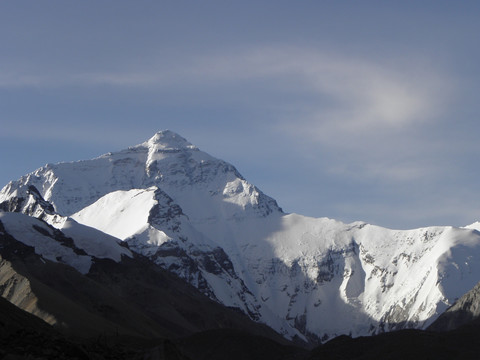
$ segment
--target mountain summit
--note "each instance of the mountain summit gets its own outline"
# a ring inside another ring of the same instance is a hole
[[[386,229],[361,222],[347,224],[326,218],[317,219],[283,212],[274,200],[244,179],[232,165],[208,155],[174,132],[162,130],[144,143],[120,151],[109,153],[92,160],[47,165],[5,186],[0,193],[0,210],[20,212],[43,219],[59,230],[75,222],[94,228],[128,244],[130,250],[145,255],[157,264],[183,278],[214,300],[230,307],[238,308],[254,320],[265,323],[288,338],[316,342],[341,334],[364,335],[408,327],[425,328],[457,298],[477,284],[480,271],[480,233],[472,228],[432,227],[403,231]]]
[[[152,138],[142,145],[146,144],[149,148],[153,148],[157,150],[182,150],[184,149],[197,150],[199,149],[190,143],[185,139],[176,133],[169,130],[166,130],[157,132]]]

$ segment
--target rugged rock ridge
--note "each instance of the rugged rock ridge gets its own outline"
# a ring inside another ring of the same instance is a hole
[[[433,227],[404,231],[390,230],[360,222],[348,224],[325,218],[316,219],[294,214],[284,214],[275,201],[247,182],[232,165],[206,154],[175,133],[165,130],[142,144],[86,161],[48,165],[9,184],[0,192],[0,207],[6,211],[19,211],[42,218],[60,229],[67,220],[65,216],[125,241],[131,249],[147,256],[158,264],[182,277],[213,299],[231,307],[239,308],[253,319],[266,323],[289,338],[296,337],[312,341],[325,340],[339,334],[365,335],[407,327],[426,327],[457,298],[474,286],[480,271],[480,235],[476,230],[445,227]]]
[[[440,316],[429,328],[429,330],[438,331],[446,331],[456,329],[475,320],[477,325],[478,325],[480,314],[480,283],[477,283],[474,287],[460,298],[450,307],[443,313]]]

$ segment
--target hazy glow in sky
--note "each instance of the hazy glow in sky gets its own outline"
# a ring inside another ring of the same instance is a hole
[[[86,159],[143,142],[159,130],[172,129],[208,153],[232,163],[251,182],[276,199],[284,210],[317,217],[326,216],[347,222],[362,220],[392,228],[408,228],[431,225],[465,225],[480,219],[480,196],[477,190],[480,123],[479,119],[480,3],[476,1],[366,1],[358,2],[324,1],[203,1],[6,1],[0,1],[0,186],[49,162]]]

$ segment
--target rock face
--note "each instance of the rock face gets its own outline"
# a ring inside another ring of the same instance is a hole
[[[443,313],[440,316],[429,328],[429,330],[438,331],[447,331],[456,329],[475,320],[476,320],[478,326],[478,321],[480,314],[480,283],[477,283],[474,288],[469,291],[460,298],[449,308]]]
[[[16,211],[43,219],[59,230],[66,230],[68,224],[84,224],[125,242],[132,251],[145,255],[157,264],[183,278],[211,298],[227,306],[240,309],[252,319],[267,324],[288,338],[297,338],[314,342],[342,334],[365,335],[408,327],[425,328],[457,298],[474,286],[480,271],[480,235],[476,230],[447,227],[432,227],[403,231],[386,229],[361,222],[346,224],[326,218],[315,219],[295,214],[285,214],[274,200],[246,181],[232,165],[212,157],[170,130],[158,133],[142,144],[90,160],[45,166],[5,186],[0,193],[0,208],[6,211]]]

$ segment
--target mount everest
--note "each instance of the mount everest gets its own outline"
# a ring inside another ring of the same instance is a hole
[[[96,259],[106,258],[117,262],[138,253],[144,255],[161,267],[181,277],[212,299],[226,306],[239,309],[255,321],[266,324],[289,339],[317,342],[342,334],[367,335],[408,327],[426,328],[458,298],[475,286],[480,273],[480,236],[477,223],[465,228],[431,227],[404,231],[387,229],[360,222],[346,224],[326,218],[317,219],[283,212],[276,202],[242,177],[234,167],[203,152],[177,134],[163,130],[144,143],[118,152],[109,153],[92,160],[47,165],[6,185],[0,193],[0,223],[9,234],[16,234],[42,258],[72,266],[82,274],[88,273]],[[45,238],[54,236],[56,229],[74,240],[74,246],[52,245]],[[35,224],[37,232],[19,236],[25,227],[32,229]],[[33,217],[45,221],[39,225]]]

